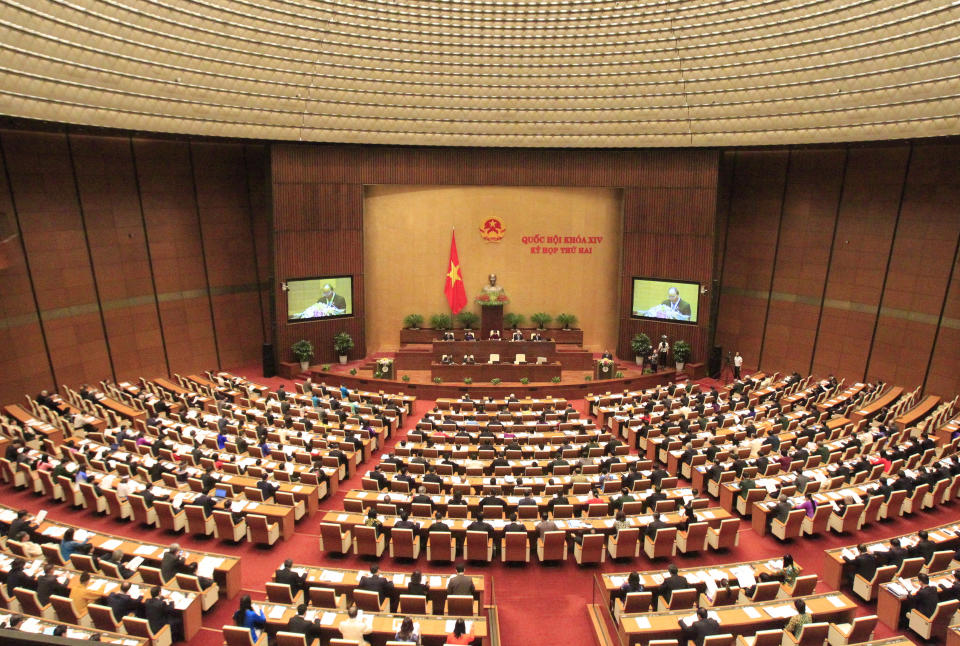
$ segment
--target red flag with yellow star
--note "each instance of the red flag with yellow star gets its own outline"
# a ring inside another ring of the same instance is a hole
[[[451,244],[448,265],[448,269],[445,279],[444,293],[453,314],[459,313],[467,303],[467,298],[461,272],[458,256],[455,237],[455,232],[452,232]]]

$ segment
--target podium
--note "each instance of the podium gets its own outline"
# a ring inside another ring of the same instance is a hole
[[[500,330],[502,335],[503,325],[503,305],[483,305],[481,308],[481,334],[480,339],[484,340],[489,339],[489,334],[490,330]]]
[[[601,360],[603,359],[594,361],[594,380],[611,379],[613,378],[616,371],[616,365],[614,361],[610,360]]]

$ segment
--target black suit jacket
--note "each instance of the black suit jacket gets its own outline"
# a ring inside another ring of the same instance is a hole
[[[673,591],[691,587],[688,581],[682,576],[678,574],[666,578],[660,586],[659,593],[662,598],[669,603]]]
[[[177,573],[186,573],[188,572],[185,560],[182,556],[176,555],[168,551],[163,554],[160,567],[162,579],[167,582],[175,578]]]
[[[145,618],[149,623],[152,632],[158,632],[163,626],[170,623],[176,612],[172,604],[160,598],[151,598],[145,602],[144,607]]]
[[[32,578],[21,570],[13,570],[7,577],[6,582],[8,595],[12,597],[14,596],[13,590],[18,587],[30,590],[37,590],[37,582]]]
[[[381,603],[387,598],[392,596],[394,589],[392,581],[379,575],[368,575],[361,578],[357,587],[360,589],[374,591],[378,592]]]
[[[692,634],[693,640],[696,646],[702,646],[706,637],[713,635],[721,634],[722,631],[718,622],[712,618],[708,617],[704,619],[699,619],[693,623],[690,629]]]
[[[937,589],[932,586],[928,585],[920,588],[914,595],[915,609],[928,618],[933,615],[939,602],[939,595]]]
[[[41,605],[46,605],[49,601],[49,596],[54,595],[68,597],[71,595],[68,587],[60,583],[55,575],[43,575],[38,578],[36,591],[38,599]]]
[[[297,615],[289,620],[285,630],[287,632],[299,633],[305,635],[308,646],[315,640],[320,639],[322,631],[318,622],[311,622],[301,616]]]
[[[644,535],[650,537],[652,541],[655,539],[657,530],[661,528],[666,528],[670,526],[667,523],[661,520],[655,520],[648,524]]]
[[[128,594],[117,592],[110,594],[107,598],[107,604],[111,609],[114,617],[117,622],[121,621],[123,617],[129,614],[136,614],[142,606],[141,602],[133,598]]]
[[[872,579],[877,569],[878,564],[876,559],[872,554],[864,553],[859,555],[852,560],[855,575],[859,575],[868,581]]]
[[[299,590],[305,590],[307,586],[306,577],[298,574],[291,569],[281,568],[275,572],[275,580],[277,583],[289,585],[294,595]]]

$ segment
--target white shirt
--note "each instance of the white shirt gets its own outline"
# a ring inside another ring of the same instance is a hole
[[[742,365],[743,360],[742,356],[738,355],[734,357],[734,365],[737,367],[741,367]]]

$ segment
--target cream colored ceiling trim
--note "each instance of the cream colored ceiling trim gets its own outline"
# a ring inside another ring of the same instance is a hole
[[[669,0],[648,3],[628,0],[315,0],[0,0],[0,114],[68,123],[189,134],[287,140],[430,145],[612,147],[754,145],[909,138],[960,134],[960,2],[953,0]]]

